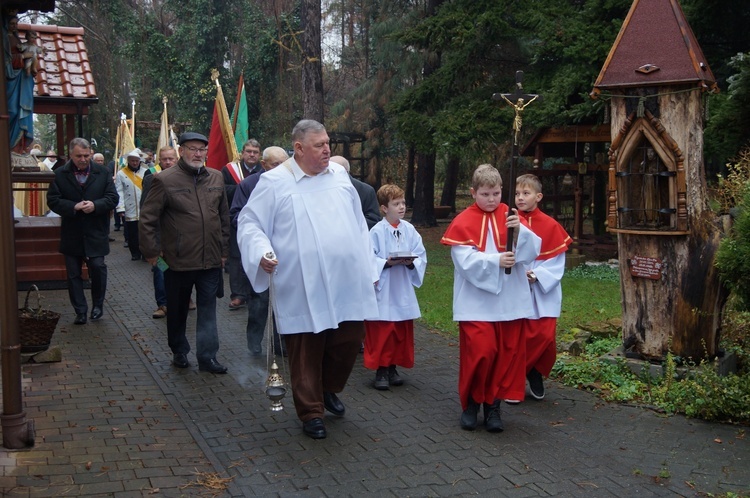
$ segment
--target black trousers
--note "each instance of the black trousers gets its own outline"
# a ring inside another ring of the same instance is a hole
[[[128,247],[130,251],[132,258],[140,259],[142,255],[141,254],[139,247],[138,220],[134,221],[125,221],[125,238],[128,243]]]
[[[69,297],[71,304],[77,314],[88,312],[88,306],[84,291],[84,282],[82,276],[82,266],[85,261],[88,268],[91,284],[92,306],[104,307],[103,306],[107,283],[107,267],[103,256],[87,258],[80,256],[75,256],[65,255],[65,259]]]

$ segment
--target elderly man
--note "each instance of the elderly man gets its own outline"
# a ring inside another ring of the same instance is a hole
[[[118,216],[123,216],[125,221],[125,234],[127,245],[131,254],[131,260],[135,261],[143,259],[139,247],[138,223],[140,216],[140,202],[142,194],[142,185],[144,177],[151,174],[142,162],[140,150],[136,148],[126,155],[127,166],[121,169],[115,176],[115,184],[119,197],[119,202],[116,209]]]
[[[105,168],[90,161],[91,149],[89,142],[82,138],[76,138],[71,141],[68,150],[71,159],[55,171],[55,180],[50,184],[47,194],[47,201],[50,209],[61,216],[61,230],[60,251],[65,257],[70,302],[73,306],[76,314],[74,324],[82,325],[87,322],[88,305],[85,296],[82,275],[82,264],[86,262],[91,282],[92,305],[91,320],[99,320],[103,315],[103,306],[107,283],[107,269],[104,258],[109,252],[109,213],[118,204],[118,195],[112,179]]]
[[[101,166],[105,166],[105,159],[103,154],[99,153],[95,153],[92,157],[92,161],[97,164]]]
[[[377,319],[377,304],[373,284],[378,278],[373,249],[357,193],[341,165],[329,164],[330,150],[328,134],[322,124],[312,120],[301,120],[292,131],[294,156],[276,168],[263,174],[238,219],[238,241],[244,267],[255,291],[262,292],[269,288],[269,279],[273,277],[274,287],[273,302],[279,333],[283,335],[288,350],[292,389],[296,412],[303,424],[303,432],[311,438],[325,438],[327,434],[323,419],[324,409],[338,416],[344,416],[345,407],[336,394],[343,390],[353,367],[365,333],[364,319]]]
[[[153,279],[154,292],[157,308],[152,314],[152,318],[157,319],[166,317],[167,306],[166,299],[166,291],[163,270],[157,265],[152,265],[151,268]],[[164,146],[158,152],[160,172],[170,168],[176,164],[178,159],[176,149],[171,146]],[[154,175],[155,174],[144,176],[142,194],[140,204],[141,208],[148,195]]]
[[[186,336],[186,329],[189,301],[194,286],[196,290],[197,315],[196,328],[196,354],[199,370],[216,374],[224,374],[228,370],[216,360],[219,344],[216,311],[216,298],[223,295],[222,271],[229,249],[229,220],[227,199],[220,171],[204,167],[207,151],[208,139],[200,133],[186,132],[179,137],[180,158],[175,166],[155,175],[141,214],[140,232],[142,252],[150,264],[163,266],[167,298],[167,320],[168,342],[173,355],[173,365],[178,368],[186,368],[190,366],[187,356],[191,348]]]

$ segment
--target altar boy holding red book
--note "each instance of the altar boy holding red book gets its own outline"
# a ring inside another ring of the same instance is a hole
[[[399,386],[404,383],[395,367],[413,368],[414,362],[414,345],[413,320],[421,316],[414,288],[422,286],[427,262],[425,249],[420,235],[413,225],[403,220],[406,209],[404,190],[395,185],[388,184],[381,187],[376,194],[384,218],[369,230],[376,258],[381,269],[380,278],[375,286],[378,305],[378,321],[365,321],[366,329],[364,363],[365,368],[376,370],[374,387],[379,390],[388,390],[390,386]]]

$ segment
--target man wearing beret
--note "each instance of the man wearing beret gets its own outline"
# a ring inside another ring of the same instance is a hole
[[[215,359],[219,346],[216,312],[216,298],[223,295],[222,270],[229,252],[229,220],[228,207],[222,174],[218,171],[204,166],[207,151],[208,139],[203,135],[192,131],[181,134],[178,142],[180,158],[176,166],[155,175],[142,209],[139,229],[141,252],[151,264],[163,266],[167,298],[167,319],[168,343],[173,355],[173,366],[186,369],[190,364],[187,356],[191,349],[186,334],[189,301],[194,286],[196,290],[197,317],[196,328],[196,354],[199,370],[216,374],[224,374],[228,370]]]

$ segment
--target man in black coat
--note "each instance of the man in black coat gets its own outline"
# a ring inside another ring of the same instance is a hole
[[[368,228],[369,230],[382,219],[379,206],[377,200],[376,192],[372,186],[355,178],[350,174],[350,180],[357,191]],[[331,156],[330,160],[342,166],[350,173],[350,165],[348,160],[342,156]]]
[[[88,303],[84,294],[84,285],[82,277],[82,263],[86,263],[91,281],[92,306],[91,319],[96,320],[102,317],[107,281],[107,269],[104,258],[109,252],[109,214],[116,206],[119,199],[112,177],[106,168],[91,161],[92,153],[90,143],[82,138],[74,138],[69,145],[69,161],[55,171],[55,180],[50,184],[47,194],[48,207],[61,217],[61,230],[60,251],[65,257],[69,296],[76,315],[74,323],[81,325],[87,322]]]

